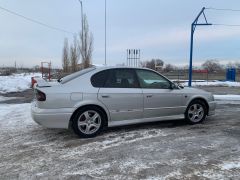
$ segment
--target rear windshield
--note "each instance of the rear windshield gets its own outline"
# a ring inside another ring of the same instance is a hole
[[[62,84],[64,84],[78,77],[83,75],[96,69],[95,67],[90,67],[92,68],[89,68],[76,72],[65,77],[60,79],[59,82]]]

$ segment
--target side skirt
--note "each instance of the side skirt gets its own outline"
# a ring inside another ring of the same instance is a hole
[[[150,118],[138,119],[126,120],[116,121],[112,121],[108,122],[108,127],[112,127],[126,125],[136,124],[150,122],[164,121],[171,120],[176,120],[183,119],[186,117],[182,114],[180,115],[168,116],[158,117]]]

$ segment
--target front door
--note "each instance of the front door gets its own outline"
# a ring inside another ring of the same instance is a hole
[[[184,108],[183,103],[183,97],[178,88],[173,88],[172,83],[164,77],[157,73],[153,71],[147,70],[136,70],[137,75],[139,79],[140,85],[142,87],[144,99],[144,118],[148,118],[168,116],[181,115],[183,111]]]

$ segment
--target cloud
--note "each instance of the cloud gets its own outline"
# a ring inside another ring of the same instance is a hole
[[[113,53],[124,52],[122,51],[128,48],[136,48],[143,49],[152,48],[156,47],[162,49],[168,49],[172,47],[177,47],[182,46],[180,47],[188,48],[190,43],[190,29],[184,28],[170,28],[168,29],[163,29],[158,31],[154,31],[141,35],[140,34],[133,36],[129,36],[124,39],[119,39],[117,38],[113,41],[108,44],[108,52]],[[194,37],[195,41],[202,43],[211,42],[230,39],[240,35],[240,28],[232,28],[220,27],[212,26],[214,27],[197,28],[195,32]],[[104,52],[104,48],[96,48],[96,51]]]

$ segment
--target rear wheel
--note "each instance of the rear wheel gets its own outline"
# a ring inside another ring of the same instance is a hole
[[[195,124],[200,123],[206,118],[207,112],[207,108],[204,102],[200,100],[195,100],[191,102],[188,107],[185,114],[186,120],[191,124]]]
[[[80,109],[73,119],[73,129],[76,134],[83,138],[89,138],[97,136],[102,130],[106,120],[106,118],[102,110],[96,107],[88,107],[86,108]]]

